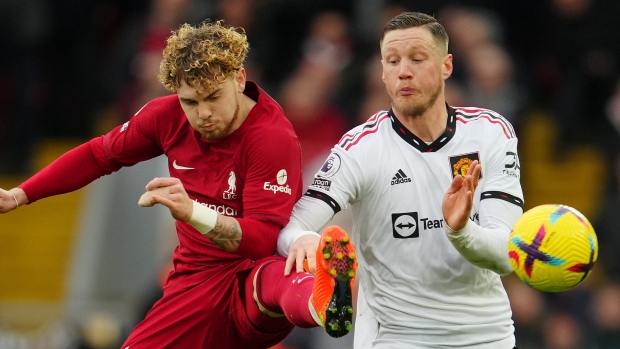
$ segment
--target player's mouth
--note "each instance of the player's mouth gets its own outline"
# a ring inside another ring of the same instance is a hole
[[[213,131],[216,127],[217,125],[214,123],[212,123],[210,124],[201,125],[200,127],[201,129],[207,131]]]
[[[403,87],[398,91],[400,96],[406,96],[413,95],[415,91],[415,89],[407,87]]]

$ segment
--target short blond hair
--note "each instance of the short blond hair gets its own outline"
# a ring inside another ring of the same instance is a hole
[[[158,77],[159,81],[169,90],[176,93],[183,81],[200,92],[209,91],[214,85],[222,83],[233,76],[243,65],[249,50],[249,46],[244,28],[225,27],[221,21],[214,22],[204,22],[195,27],[185,23],[167,39],[167,44],[163,52],[163,59],[160,65],[160,71]]]
[[[390,20],[384,28],[382,36],[380,40],[380,45],[381,45],[386,34],[391,31],[401,29],[406,29],[414,27],[423,27],[428,29],[437,43],[443,55],[448,54],[449,37],[445,28],[432,16],[423,13],[415,12],[403,12]]]

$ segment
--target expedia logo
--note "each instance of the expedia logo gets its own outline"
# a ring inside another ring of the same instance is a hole
[[[292,191],[290,187],[288,185],[284,186],[273,184],[269,182],[265,182],[264,185],[264,190],[271,191],[275,193],[280,192],[286,193],[290,195],[292,195]]]
[[[450,157],[450,161],[452,172],[452,177],[460,176],[465,177],[468,171],[471,164],[474,160],[479,160],[479,154],[477,152],[471,153],[460,155]],[[479,177],[482,178],[482,171]]]
[[[292,195],[292,191],[288,184],[286,184],[287,178],[287,170],[281,169],[276,176],[277,184],[272,184],[269,182],[264,182],[264,186],[263,189],[267,191],[271,191],[275,194],[279,192],[288,193],[286,194]]]

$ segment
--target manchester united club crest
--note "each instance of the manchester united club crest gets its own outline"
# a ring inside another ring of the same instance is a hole
[[[471,164],[474,160],[478,160],[480,162],[478,152],[463,154],[462,155],[450,156],[450,162],[452,173],[452,177],[460,176],[464,178],[468,171]],[[482,171],[479,177],[482,178]]]

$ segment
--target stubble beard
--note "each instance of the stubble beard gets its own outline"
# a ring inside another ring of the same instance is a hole
[[[203,137],[208,140],[220,140],[224,138],[230,134],[233,126],[239,118],[239,109],[240,111],[239,101],[237,97],[235,97],[235,109],[232,117],[229,123],[225,124],[221,130],[217,128],[212,131],[207,132],[203,134]]]
[[[410,117],[414,118],[422,115],[434,105],[442,91],[442,85],[440,84],[437,88],[435,92],[431,95],[427,101],[423,101],[419,103],[411,102],[413,103],[396,103],[393,97],[388,93],[389,98],[393,109],[403,116]]]

